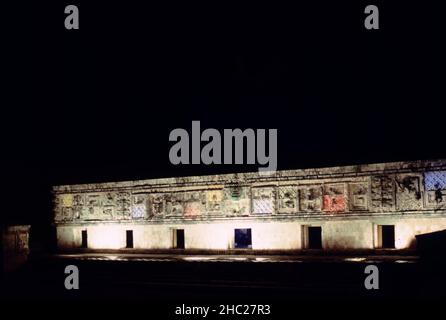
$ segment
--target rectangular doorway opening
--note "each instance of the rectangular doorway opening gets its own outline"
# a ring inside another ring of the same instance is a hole
[[[132,248],[134,247],[133,240],[133,230],[126,230],[126,248]]]
[[[386,249],[390,249],[395,248],[395,226],[393,225],[379,225],[378,228],[378,246],[381,248]]]
[[[81,233],[81,248],[88,248],[88,241],[87,234],[87,230],[82,230]]]
[[[235,237],[234,246],[235,248],[239,248],[252,249],[252,244],[251,229],[235,229]]]
[[[322,249],[322,227],[318,226],[309,226],[308,229],[308,249]]]
[[[185,236],[184,229],[176,229],[175,232],[175,248],[180,249],[185,249]]]

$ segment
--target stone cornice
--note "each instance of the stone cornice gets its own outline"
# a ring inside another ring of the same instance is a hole
[[[346,166],[307,169],[287,170],[277,171],[267,176],[261,175],[257,172],[215,175],[195,176],[127,181],[117,182],[65,185],[53,186],[53,193],[57,194],[62,193],[67,193],[118,190],[137,190],[167,188],[203,186],[204,187],[215,185],[238,185],[258,183],[284,182],[294,180],[315,180],[327,178],[355,177],[384,174],[416,172],[422,172],[432,170],[446,170],[446,160],[442,159],[438,160],[424,160],[405,162],[396,162]]]

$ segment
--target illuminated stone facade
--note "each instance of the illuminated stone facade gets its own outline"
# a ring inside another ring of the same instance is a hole
[[[60,249],[86,248],[91,249],[169,249],[176,248],[214,250],[228,250],[242,248],[257,250],[296,250],[318,248],[325,250],[364,250],[382,248],[411,249],[415,248],[415,235],[439,230],[446,229],[446,160],[404,162],[314,169],[279,171],[269,176],[261,176],[257,173],[187,177],[108,183],[58,186],[53,188],[54,198],[54,220],[57,231],[57,241]]]

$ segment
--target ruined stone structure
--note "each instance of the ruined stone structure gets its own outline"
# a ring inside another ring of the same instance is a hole
[[[15,270],[23,265],[27,261],[29,253],[29,241],[30,225],[15,225],[6,227],[2,231],[2,240],[3,267],[6,272]]]
[[[125,182],[54,186],[54,216],[59,249],[87,248],[92,249],[174,249],[230,250],[241,248],[256,250],[287,250],[320,249],[330,251],[342,250],[411,249],[415,248],[415,235],[446,229],[446,160],[430,161],[402,162],[314,169],[278,171],[269,176],[262,176],[257,173],[235,174],[158,179]]]

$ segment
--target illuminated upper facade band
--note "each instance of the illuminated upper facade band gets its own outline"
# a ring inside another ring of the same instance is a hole
[[[231,249],[237,244],[232,235],[235,229],[249,230],[249,238],[252,231],[252,249],[301,249],[305,247],[307,226],[321,227],[322,248],[374,248],[380,240],[380,226],[395,225],[395,243],[401,248],[412,247],[410,237],[422,232],[446,228],[446,160],[363,165],[314,169],[278,171],[269,176],[262,176],[256,173],[215,175],[108,183],[58,186],[54,187],[54,219],[58,232],[58,239],[60,247],[77,247],[82,240],[82,231],[89,232],[90,248],[125,248],[124,240],[110,240],[114,245],[107,245],[107,241],[99,238],[98,233],[107,233],[104,227],[115,230],[118,238],[125,237],[124,232],[134,225],[135,237],[135,248],[169,248],[177,236],[183,240],[186,248]],[[224,233],[222,242],[217,246],[202,241],[211,228],[216,237],[220,231]],[[348,242],[349,233],[355,238],[355,227],[364,231],[356,243]],[[295,228],[298,239],[281,241],[290,230]],[[177,235],[167,231],[169,239],[164,239],[162,228],[166,230],[185,230]],[[400,226],[405,234],[396,232]],[[368,224],[372,234],[368,237]],[[271,225],[276,220],[277,226]],[[337,232],[339,239],[335,239]]]

